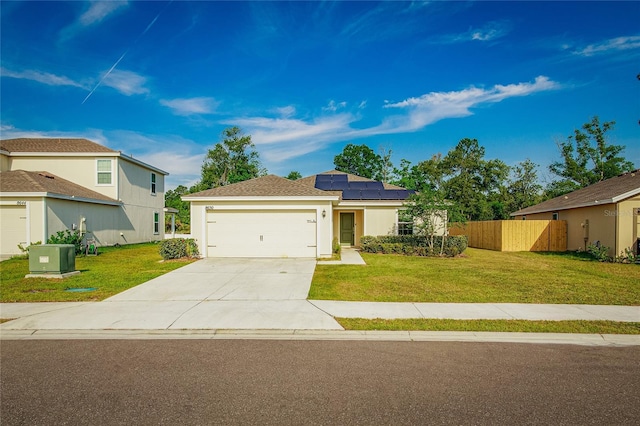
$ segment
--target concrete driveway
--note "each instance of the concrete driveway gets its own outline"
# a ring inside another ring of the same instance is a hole
[[[203,259],[118,294],[101,302],[76,304],[65,308],[20,318],[2,325],[1,329],[54,330],[136,329],[143,330],[192,329],[326,329],[343,329],[332,317],[307,301],[307,297],[316,263],[315,259],[278,259],[230,258],[226,259]]]

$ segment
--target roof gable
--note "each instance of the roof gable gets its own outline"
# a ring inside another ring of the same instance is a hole
[[[615,203],[631,197],[640,194],[640,169],[626,173],[591,185],[572,192],[543,202],[539,204],[522,209],[511,214],[511,216],[549,212],[598,205]]]
[[[185,199],[195,198],[224,197],[325,197],[331,194],[303,184],[298,181],[294,181],[274,175],[269,175],[260,177],[195,193],[184,196]]]
[[[25,153],[116,153],[118,152],[99,144],[83,138],[17,138],[13,139],[0,140],[0,149],[8,152]]]
[[[8,193],[45,193],[49,195],[55,194],[67,197],[101,201],[119,205],[118,201],[102,194],[47,172],[41,171],[32,171],[16,170],[14,171],[6,171],[0,173],[0,192],[7,194]]]

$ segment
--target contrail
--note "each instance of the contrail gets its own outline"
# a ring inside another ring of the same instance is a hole
[[[142,36],[144,36],[155,23],[160,16],[173,1],[171,0],[153,19],[147,26],[144,30],[136,39],[131,46],[121,56],[105,74],[95,86],[84,99],[81,104],[84,104],[117,66],[124,58],[134,45],[135,46]]]

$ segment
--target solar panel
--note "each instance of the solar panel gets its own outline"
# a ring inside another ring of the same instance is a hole
[[[357,189],[359,190],[368,189],[367,186],[367,182],[361,181],[352,181],[350,182],[349,183],[349,189]]]
[[[368,189],[366,190],[362,190],[362,199],[367,200],[374,200],[381,199],[381,195],[379,190],[372,190]]]
[[[358,200],[362,199],[361,196],[361,192],[360,190],[346,189],[347,190],[343,190],[342,197],[345,200]]]
[[[347,182],[348,180],[348,176],[345,174],[332,174],[334,175],[330,175],[333,179],[332,178],[333,182]]]
[[[372,181],[370,182],[366,182],[367,188],[368,189],[383,190],[384,188],[384,186],[382,182],[376,181]]]
[[[316,181],[315,186],[315,188],[322,190],[331,190],[332,188],[332,183],[330,182],[325,182],[319,181],[321,182]]]
[[[329,181],[329,183],[332,179],[332,175],[321,174],[316,176],[316,182],[322,182]]]
[[[380,193],[379,199],[384,200],[394,200],[398,199],[397,196],[396,191],[392,190],[383,190],[378,192]]]

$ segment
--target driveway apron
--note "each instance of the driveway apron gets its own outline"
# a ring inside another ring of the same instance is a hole
[[[2,329],[157,329],[343,329],[332,317],[307,301],[307,297],[316,263],[315,259],[218,258],[200,260],[118,294],[101,302],[82,304],[59,310],[24,317],[2,325]]]

